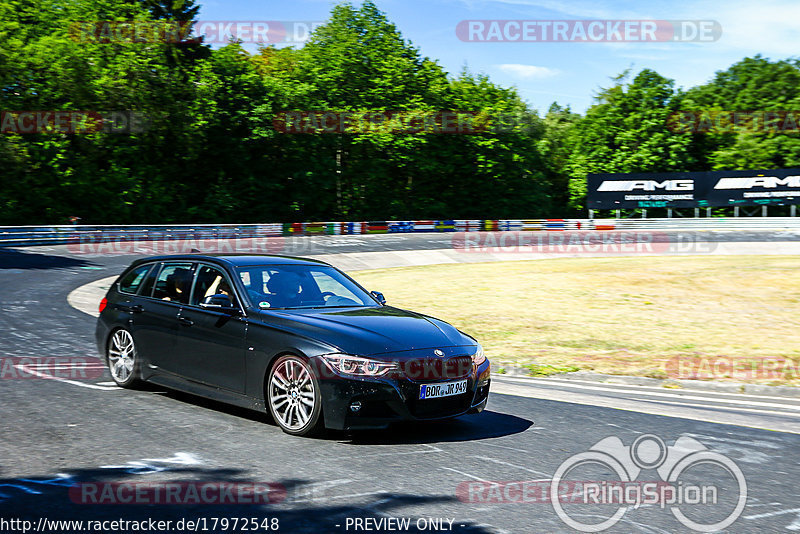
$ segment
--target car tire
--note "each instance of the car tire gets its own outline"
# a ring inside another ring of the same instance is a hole
[[[134,388],[140,383],[139,360],[132,334],[127,329],[119,329],[114,331],[108,340],[106,347],[106,361],[113,381],[119,386],[125,388]]]
[[[287,434],[298,436],[310,436],[320,433],[324,427],[323,420],[322,399],[319,386],[319,382],[308,362],[302,358],[292,355],[286,355],[278,358],[272,366],[268,375],[265,389],[266,403],[271,414],[277,425]]]

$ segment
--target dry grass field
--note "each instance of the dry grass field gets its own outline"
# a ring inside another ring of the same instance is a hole
[[[670,378],[716,379],[775,384],[800,384],[800,257],[731,256],[727,257],[671,256],[667,257],[570,258],[516,262],[437,265],[356,272],[353,276],[367,288],[384,292],[389,304],[443,318],[481,341],[497,369],[513,365],[526,365],[534,375],[580,369],[604,373]]]

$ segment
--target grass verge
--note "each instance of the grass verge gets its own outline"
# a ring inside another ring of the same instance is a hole
[[[497,368],[511,365],[526,366],[537,376],[578,369],[659,378],[691,378],[788,385],[800,385],[800,315],[800,258],[791,256],[670,256],[666,257],[570,258],[516,262],[432,265],[357,272],[353,276],[366,287],[384,292],[390,305],[422,312],[445,320],[479,339]]]

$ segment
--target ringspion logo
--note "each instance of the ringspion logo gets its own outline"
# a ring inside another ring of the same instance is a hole
[[[507,481],[464,481],[459,484],[456,491],[457,498],[463,502],[485,505],[498,504],[550,504],[563,522],[578,532],[601,532],[614,526],[628,513],[632,514],[642,506],[669,511],[681,525],[697,532],[715,532],[725,529],[739,518],[747,501],[747,484],[741,469],[727,456],[709,449],[696,439],[683,434],[670,447],[660,438],[651,434],[642,434],[627,447],[619,437],[611,436],[598,441],[586,451],[573,455],[562,462],[551,479]],[[588,472],[589,465],[599,477],[576,479],[568,476],[576,472]]]
[[[658,504],[669,511],[684,526],[697,532],[714,532],[727,528],[741,515],[747,500],[747,484],[741,469],[727,456],[710,450],[697,440],[688,436],[680,436],[671,447],[660,438],[651,434],[642,434],[629,446],[625,446],[620,438],[611,436],[597,442],[588,451],[574,455],[563,462],[556,470],[550,488],[550,501],[559,518],[570,527],[581,532],[600,532],[617,524],[629,510],[637,508],[643,504]],[[583,484],[581,497],[583,504],[615,505],[616,509],[607,519],[590,523],[584,514],[570,514],[559,494],[560,482],[574,470],[591,463],[613,474],[613,480],[596,480],[590,484]],[[717,484],[684,482],[681,477],[699,467],[720,471],[732,478],[732,482],[721,487]],[[644,470],[654,470],[664,484],[651,486],[647,492],[637,490],[646,488],[628,484],[636,481]],[[724,505],[719,500],[726,495],[733,504],[712,520],[709,507]],[[702,505],[705,511],[702,515],[687,515],[687,511],[695,505]]]

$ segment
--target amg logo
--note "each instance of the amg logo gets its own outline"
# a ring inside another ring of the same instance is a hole
[[[658,189],[662,189],[668,191],[690,191],[694,189],[694,181],[689,179],[667,180],[660,182],[653,180],[627,180],[603,181],[598,188],[598,192],[605,192],[617,191],[621,192],[638,190],[647,191],[653,191]]]
[[[768,188],[775,188],[779,186],[794,187],[800,187],[800,176],[788,176],[784,178],[780,178],[771,176],[765,177],[753,177],[721,178],[715,186],[715,189],[750,189],[755,187]]]

